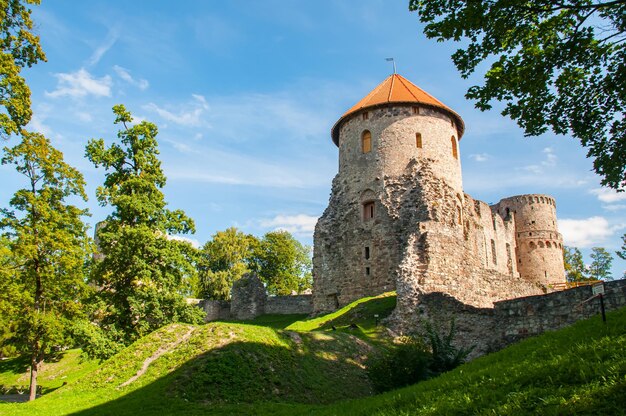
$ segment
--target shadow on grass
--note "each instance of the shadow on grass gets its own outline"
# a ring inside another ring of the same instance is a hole
[[[220,322],[235,323],[267,327],[275,329],[284,329],[295,322],[305,319],[309,315],[305,314],[290,314],[286,315],[278,314],[265,314],[257,317],[251,320],[225,320]]]
[[[285,332],[281,336],[288,346],[238,341],[193,357],[172,372],[109,402],[73,413],[75,415],[159,415],[178,414],[191,415],[200,414],[298,414],[317,405],[370,395],[372,390],[364,370],[358,361],[364,352],[348,337],[341,335],[331,336],[319,333],[299,334]],[[167,364],[161,363],[160,368],[168,368]],[[135,383],[141,383],[141,378]]]

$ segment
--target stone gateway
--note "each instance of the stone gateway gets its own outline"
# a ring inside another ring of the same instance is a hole
[[[444,293],[467,305],[479,308],[491,308],[497,301],[550,292],[552,284],[565,282],[562,237],[557,228],[555,200],[547,195],[533,194],[508,197],[491,206],[463,192],[459,144],[464,132],[464,122],[457,113],[398,74],[394,74],[385,80],[342,116],[332,128],[331,137],[339,149],[339,171],[333,181],[329,205],[318,221],[314,232],[313,285],[313,313],[332,311],[359,298],[397,290],[398,302],[394,316],[402,321],[403,315],[414,314],[421,296],[432,293]]]

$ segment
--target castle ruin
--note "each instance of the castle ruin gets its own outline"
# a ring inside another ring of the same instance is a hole
[[[547,195],[533,194],[508,197],[491,206],[463,192],[459,142],[464,132],[464,122],[457,113],[401,76],[394,73],[350,109],[336,122],[331,131],[332,140],[339,147],[339,171],[333,181],[329,205],[318,221],[314,233],[313,284],[313,308],[316,313],[334,310],[359,298],[397,290],[398,300],[395,317],[414,313],[421,296],[432,293],[444,293],[467,305],[480,308],[491,308],[497,301],[550,292],[550,285],[565,281],[562,238],[557,229],[555,200]]]

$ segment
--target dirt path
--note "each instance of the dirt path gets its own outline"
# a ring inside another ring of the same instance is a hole
[[[180,338],[174,342],[158,349],[154,354],[149,357],[144,361],[142,366],[138,372],[133,376],[129,379],[120,385],[119,388],[124,387],[134,382],[146,372],[150,364],[156,360],[164,354],[172,350],[185,341],[191,336],[194,331],[195,331],[196,327],[192,327],[191,329]]]

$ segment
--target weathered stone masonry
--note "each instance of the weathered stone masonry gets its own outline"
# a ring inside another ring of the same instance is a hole
[[[449,294],[462,304],[478,308],[492,307],[497,301],[549,292],[551,283],[563,282],[562,239],[557,229],[554,199],[546,195],[523,195],[507,198],[492,206],[463,193],[459,143],[465,127],[460,116],[437,100],[395,73],[340,118],[333,128],[332,137],[339,150],[339,171],[333,182],[329,205],[315,227],[313,274],[314,281],[313,306],[315,313],[333,310],[363,296],[371,296],[395,289],[398,294],[398,304],[393,319],[398,322],[411,319],[423,296],[430,293]]]

